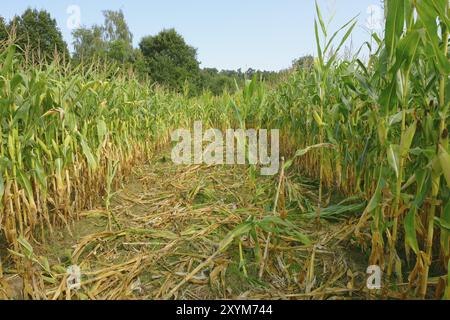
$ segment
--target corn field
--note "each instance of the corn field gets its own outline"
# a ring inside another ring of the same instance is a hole
[[[281,232],[293,224],[301,228],[305,220],[319,230],[327,227],[331,220],[347,221],[346,239],[367,255],[367,265],[379,265],[390,285],[379,295],[388,296],[387,291],[401,291],[400,298],[450,299],[450,151],[449,144],[450,66],[448,49],[450,24],[449,3],[445,0],[401,0],[385,2],[386,22],[383,37],[374,34],[371,44],[364,44],[371,56],[364,60],[358,55],[343,60],[341,53],[356,25],[356,20],[351,20],[336,32],[328,30],[318,7],[315,25],[317,53],[312,67],[291,73],[279,86],[270,87],[254,78],[237,92],[216,97],[206,92],[197,98],[140,83],[133,75],[99,65],[74,67],[57,59],[50,65],[29,62],[15,45],[4,43],[0,55],[0,239],[8,250],[0,256],[0,298],[3,277],[12,270],[23,277],[25,291],[32,298],[55,298],[56,293],[36,295],[34,281],[37,273],[44,285],[59,284],[62,278],[47,260],[34,254],[32,246],[51,241],[55,230],[72,228],[74,222],[84,219],[81,213],[97,208],[106,198],[107,232],[118,231],[117,218],[111,208],[112,193],[129,180],[134,168],[153,161],[170,143],[170,131],[179,128],[190,128],[197,119],[212,128],[231,128],[280,129],[282,154],[286,160],[282,173],[273,180],[268,194],[277,198],[273,212],[280,213],[281,220],[239,221],[222,240],[244,260],[245,235],[259,229],[260,236],[252,237],[252,244],[262,248]],[[307,192],[294,193],[292,180],[299,176],[314,180],[314,194],[306,202]],[[345,199],[352,205],[339,212],[335,198]],[[263,224],[267,223],[278,224],[276,231]],[[254,180],[254,167],[245,172]],[[269,261],[258,262],[263,268]],[[308,268],[307,279],[314,268]],[[171,299],[172,294],[159,296]],[[314,248],[305,240],[304,246]]]

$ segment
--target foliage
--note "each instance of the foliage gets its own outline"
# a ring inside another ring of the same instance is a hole
[[[94,26],[89,29],[87,28],[82,28],[78,29],[73,32],[74,42],[73,41],[74,51],[73,58],[77,61],[88,61],[95,58],[105,58],[106,54],[106,46],[103,39],[103,32],[101,26]]]
[[[0,16],[0,42],[6,40],[8,38],[7,29],[7,27],[4,18]]]
[[[55,52],[56,52],[68,58],[69,56],[67,45],[64,41],[61,32],[57,26],[56,20],[52,18],[48,12],[43,10],[27,9],[21,16],[17,16],[12,19],[8,26],[10,33],[15,34],[16,40],[15,42],[22,50],[29,51],[38,59],[53,59]]]
[[[158,83],[162,84],[172,89],[180,91],[187,83],[195,90],[199,83],[200,79],[200,73],[199,62],[197,59],[197,53],[196,49],[186,44],[182,36],[173,29],[165,30],[154,36],[148,36],[142,39],[139,45],[145,60],[147,71],[151,78]]]
[[[79,62],[84,61],[92,61],[98,59],[105,61],[109,61],[121,64],[128,64],[134,62],[136,54],[133,48],[132,43],[133,37],[125,20],[123,12],[121,11],[104,11],[104,24],[101,26],[95,25],[90,28],[79,28],[73,32],[74,42],[74,59]]]

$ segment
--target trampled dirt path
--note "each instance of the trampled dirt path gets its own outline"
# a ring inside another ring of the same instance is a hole
[[[314,222],[303,217],[300,212],[308,203],[308,197],[314,197],[314,184],[293,178],[286,181],[286,197],[297,199],[297,206],[287,206],[288,220],[283,220],[273,215],[273,205],[279,177],[260,177],[248,167],[175,166],[167,156],[155,159],[151,165],[137,168],[132,177],[113,198],[110,214],[103,208],[81,213],[81,219],[72,226],[70,234],[65,228],[56,233],[46,246],[34,247],[36,256],[45,257],[53,273],[53,279],[47,276],[40,279],[41,292],[34,293],[36,298],[57,299],[267,299],[311,299],[362,298],[367,294],[357,288],[365,283],[364,256],[359,263],[345,252],[344,246],[348,246],[348,230],[352,227],[348,222],[332,223],[324,221],[319,230]],[[73,265],[81,267],[81,289],[68,290],[66,269]],[[36,274],[46,275],[38,264]],[[108,226],[108,216],[112,222],[112,232]],[[272,236],[267,242],[269,230]]]

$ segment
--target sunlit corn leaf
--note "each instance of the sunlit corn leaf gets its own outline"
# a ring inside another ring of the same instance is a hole
[[[419,209],[422,205],[424,203],[425,199],[431,188],[431,181],[430,176],[426,170],[421,170],[416,173],[417,189],[417,193],[415,198],[408,213],[405,218],[405,230],[406,244],[409,245],[416,254],[417,256],[419,253],[419,244],[417,239],[416,230],[416,215]]]
[[[25,256],[30,259],[33,257],[33,248],[29,242],[24,238],[21,236],[20,236],[17,241],[21,246],[24,251]]]
[[[377,184],[377,188],[374,194],[369,202],[367,208],[366,206],[365,212],[370,213],[374,211],[380,204],[382,200],[382,191],[384,187],[386,182],[383,176],[384,171],[382,167],[380,170],[381,171],[379,179]]]
[[[400,152],[400,156],[404,158],[405,157],[407,156],[410,150],[412,142],[414,138],[416,132],[417,124],[415,121],[411,126],[407,128],[402,137],[401,140],[399,152]]]
[[[267,232],[271,232],[275,234],[285,234],[290,235],[297,239],[300,242],[306,245],[310,244],[311,242],[308,237],[299,231],[298,227],[288,220],[275,216],[267,216],[263,220],[256,222],[256,225],[262,229]]]
[[[447,58],[444,54],[440,46],[440,42],[437,23],[438,17],[439,12],[436,10],[435,1],[416,0],[415,3],[418,15],[423,22],[423,24],[427,32],[428,40],[430,44],[437,62],[437,64],[441,73],[447,75],[450,73],[450,63]],[[444,17],[448,19],[447,14],[443,15],[440,15],[439,18]]]
[[[28,177],[23,171],[19,169],[18,172],[18,181],[19,183],[25,191],[27,195],[30,200],[33,199],[33,192],[32,185],[29,178]]]
[[[394,53],[394,51],[399,38],[404,31],[405,19],[405,0],[388,0],[386,2],[387,10],[386,14],[385,37],[385,42],[388,53],[391,57]]]
[[[286,162],[284,168],[285,170],[289,169],[292,165],[294,160],[299,157],[301,157],[305,155],[309,152],[315,149],[324,148],[334,148],[334,145],[327,143],[323,143],[321,144],[314,145],[303,149],[297,150],[293,158],[287,161]]]
[[[80,143],[81,144],[83,153],[85,156],[89,166],[92,170],[96,170],[97,168],[97,161],[94,156],[91,150],[91,149],[83,137],[80,135],[81,138]]]
[[[399,146],[397,145],[390,145],[388,149],[388,162],[391,167],[394,171],[396,175],[397,179],[399,176],[399,168],[400,164],[399,153]]]

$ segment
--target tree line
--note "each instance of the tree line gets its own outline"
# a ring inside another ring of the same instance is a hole
[[[89,27],[81,27],[73,31],[73,51],[71,55],[56,21],[47,11],[28,8],[22,15],[13,17],[8,23],[0,15],[0,42],[13,42],[29,57],[37,61],[51,61],[57,55],[77,65],[90,65],[94,63],[105,63],[109,65],[116,65],[122,69],[131,70],[141,78],[177,91],[189,91],[192,95],[207,90],[216,95],[222,94],[225,90],[231,92],[242,85],[245,80],[257,77],[271,84],[276,84],[290,69],[278,72],[249,69],[245,71],[240,70],[218,70],[214,68],[201,68],[197,55],[197,49],[187,44],[184,38],[174,29],[165,29],[158,34],[142,38],[137,48],[133,47],[133,36],[125,19],[123,11],[103,11],[104,20],[103,24]],[[302,68],[312,65],[313,57],[304,57],[294,61],[291,69]]]

